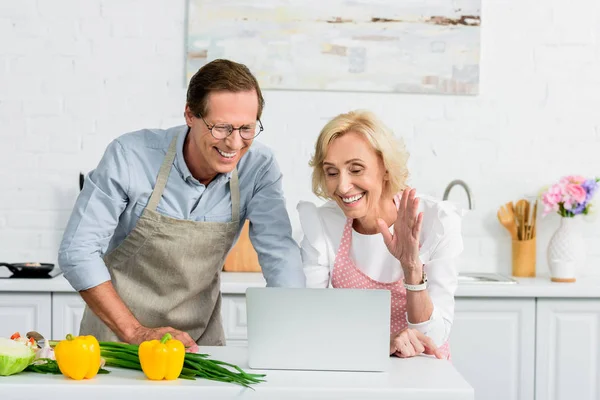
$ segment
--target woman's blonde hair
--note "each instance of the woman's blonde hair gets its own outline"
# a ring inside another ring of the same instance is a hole
[[[314,194],[325,199],[330,199],[326,186],[323,164],[329,145],[337,138],[349,132],[355,132],[361,134],[365,137],[382,160],[389,177],[388,183],[384,189],[385,194],[394,194],[405,188],[409,173],[407,167],[409,155],[402,139],[396,138],[390,129],[386,126],[371,112],[363,110],[356,110],[347,113],[338,115],[326,124],[321,131],[315,145],[315,154],[308,164],[313,168],[312,179],[312,189]]]

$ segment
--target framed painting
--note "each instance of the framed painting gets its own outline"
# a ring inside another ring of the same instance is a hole
[[[480,19],[481,0],[197,0],[188,0],[186,71],[188,80],[204,64],[218,58],[227,58],[247,65],[256,76],[262,89],[332,91],[350,91],[476,95],[479,89]]]

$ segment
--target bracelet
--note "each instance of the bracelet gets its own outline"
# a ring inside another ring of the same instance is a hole
[[[423,274],[422,283],[421,283],[417,285],[411,285],[404,282],[403,283],[404,286],[406,290],[413,291],[422,291],[426,289],[427,287],[427,282],[428,282],[426,273],[423,270]]]

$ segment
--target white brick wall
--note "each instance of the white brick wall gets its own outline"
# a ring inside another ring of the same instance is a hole
[[[477,208],[465,218],[465,249],[459,269],[510,272],[510,240],[495,218],[499,204],[531,194],[565,174],[600,175],[600,75],[600,3],[596,0],[551,1],[523,0],[485,0],[483,6],[481,77],[481,95],[474,97],[342,93],[266,92],[265,132],[259,139],[275,148],[285,176],[285,187],[296,239],[301,237],[294,205],[301,199],[314,199],[310,192],[310,173],[307,162],[320,127],[333,115],[355,108],[368,108],[379,114],[407,143],[411,152],[412,186],[440,198],[447,183],[456,178],[464,179],[472,188]],[[145,127],[167,127],[181,123],[185,97],[184,76],[184,35],[185,1],[142,0],[0,0],[0,261],[56,261],[56,251],[71,208],[78,192],[78,172],[93,169],[109,141],[124,132]],[[588,252],[587,273],[600,273],[600,224],[595,221],[583,224]],[[545,250],[550,236],[558,224],[558,217],[552,216],[540,221],[538,248],[538,271],[546,272]],[[466,206],[466,197],[456,188],[450,198]]]

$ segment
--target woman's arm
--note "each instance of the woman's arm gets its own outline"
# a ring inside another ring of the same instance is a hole
[[[301,225],[303,232],[303,237],[300,244],[303,267],[304,273],[306,277],[306,287],[311,288],[328,288],[330,281],[330,266],[326,243],[321,220],[318,214],[318,209],[313,203],[301,201],[297,206]]]
[[[320,254],[312,244],[308,238],[305,235],[301,241],[301,254],[303,262],[303,268],[306,279],[306,287],[311,288],[326,288],[329,286],[330,276],[330,266],[319,263]]]
[[[454,296],[457,286],[456,258],[462,250],[462,240],[460,231],[445,231],[424,268],[428,278],[428,286],[426,290],[419,292],[412,292],[407,290],[407,320],[409,328],[416,329],[431,338],[439,346],[448,340],[454,316]],[[431,306],[428,316],[424,311],[430,304]]]
[[[462,250],[462,240],[460,232],[460,218],[458,214],[439,210],[436,223],[431,227],[435,231],[425,233],[441,236],[430,253],[430,257],[424,267],[419,257],[420,237],[423,214],[418,212],[419,201],[413,189],[404,191],[401,197],[397,196],[395,200],[398,207],[398,216],[394,226],[394,235],[390,234],[382,220],[379,226],[389,251],[400,261],[404,274],[405,284],[417,285],[422,283],[424,268],[428,278],[428,284],[427,289],[419,291],[407,290],[407,319],[409,328],[415,329],[433,339],[437,345],[443,344],[448,338],[453,318],[454,306],[454,295],[457,284],[457,276],[454,262],[455,258]]]
[[[427,289],[418,291],[413,291],[406,288],[406,297],[407,305],[406,309],[407,315],[407,319],[410,324],[419,324],[430,320],[434,309],[434,305]],[[420,265],[414,267],[408,271],[403,267],[404,272],[405,270],[404,283],[411,285],[418,285],[422,283],[423,279],[423,264],[419,263]]]

